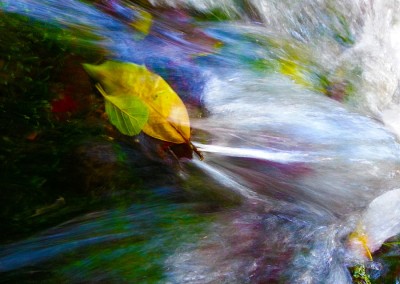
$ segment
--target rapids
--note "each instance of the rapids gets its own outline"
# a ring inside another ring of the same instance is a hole
[[[157,7],[170,7],[204,13],[218,10],[231,20],[201,21],[179,13],[161,14],[153,19],[154,35],[143,38],[123,20],[136,15],[126,1],[111,1],[121,17],[114,17],[97,6],[84,1],[26,0],[14,1],[2,0],[0,11],[19,14],[66,29],[73,27],[94,33],[98,39],[80,39],[79,45],[93,44],[107,50],[111,59],[143,64],[160,73],[168,66],[174,66],[178,80],[187,80],[187,86],[175,86],[185,102],[196,107],[189,109],[193,131],[192,141],[204,154],[205,160],[184,160],[178,173],[179,181],[175,185],[155,188],[161,198],[141,205],[132,204],[126,208],[112,208],[83,215],[24,240],[2,246],[0,252],[0,271],[6,279],[28,280],[31,274],[36,280],[81,282],[148,283],[352,283],[349,267],[364,263],[374,271],[377,279],[383,274],[385,264],[369,260],[366,247],[373,253],[388,239],[400,234],[400,149],[398,141],[400,134],[400,2],[396,0],[384,1],[340,0],[336,1],[214,0],[178,1],[149,1]],[[206,41],[197,42],[184,39],[177,26],[188,23],[222,44],[214,51]],[[183,203],[168,199],[178,191],[189,192],[190,199]],[[194,108],[199,106],[205,111],[201,116]],[[350,95],[344,98],[345,89]]]

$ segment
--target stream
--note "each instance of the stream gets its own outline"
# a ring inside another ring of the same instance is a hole
[[[14,13],[64,29],[85,30],[97,38],[80,38],[78,45],[94,45],[107,51],[109,59],[143,64],[166,79],[177,92],[188,107],[191,122],[193,143],[204,155],[204,159],[181,160],[179,168],[163,177],[166,185],[153,185],[145,179],[143,183],[154,195],[151,199],[84,213],[26,238],[0,245],[0,282],[9,283],[233,283],[354,283],[350,268],[361,264],[367,268],[371,280],[385,284],[390,266],[376,254],[384,243],[400,234],[400,36],[400,4],[398,0],[365,1],[361,0],[315,1],[236,0],[148,1],[155,6],[145,13],[124,1],[97,1],[99,5],[77,0],[2,0],[0,4],[0,13]],[[148,12],[153,14],[151,33],[136,30],[128,23],[145,18]],[[201,14],[224,13],[218,21],[200,20],[187,11],[196,11]],[[398,270],[390,280],[400,281]],[[398,248],[390,254],[399,260]],[[126,156],[135,156],[127,149]]]

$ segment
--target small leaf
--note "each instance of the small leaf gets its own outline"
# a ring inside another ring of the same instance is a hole
[[[107,95],[100,85],[98,83],[96,86],[105,99],[105,109],[110,121],[122,134],[126,135],[131,136],[139,134],[143,127],[146,123],[149,116],[149,112],[147,106],[139,99],[135,97],[124,95],[120,95],[116,96]]]
[[[138,17],[130,23],[131,26],[137,30],[141,32],[145,35],[149,34],[152,24],[152,15],[144,10],[135,9],[133,10],[137,10],[137,11],[140,16]]]

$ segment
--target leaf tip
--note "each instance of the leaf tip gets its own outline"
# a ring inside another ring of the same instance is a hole
[[[98,82],[101,78],[100,79],[100,74],[98,68],[98,66],[86,63],[82,63],[82,66],[88,75],[94,79],[98,80]]]

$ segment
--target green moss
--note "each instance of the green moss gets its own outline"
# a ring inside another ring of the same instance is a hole
[[[358,265],[352,268],[352,273],[353,283],[358,284],[371,284],[370,278],[366,271],[366,269],[364,265]]]
[[[2,128],[0,139],[0,187],[2,191],[0,198],[0,240],[11,240],[60,221],[60,216],[33,218],[29,217],[34,214],[36,209],[53,204],[60,196],[64,196],[68,201],[75,195],[62,186],[62,175],[66,175],[65,168],[63,162],[75,147],[84,140],[97,135],[103,131],[99,126],[87,123],[83,119],[87,114],[81,113],[66,121],[59,121],[51,112],[51,102],[59,96],[51,88],[56,84],[63,84],[56,76],[64,67],[71,53],[79,54],[89,60],[99,55],[94,52],[90,55],[88,51],[68,44],[69,40],[61,40],[65,35],[70,33],[44,23],[39,23],[22,16],[3,13],[0,18],[0,33],[3,41],[8,43],[0,45],[0,121]]]

